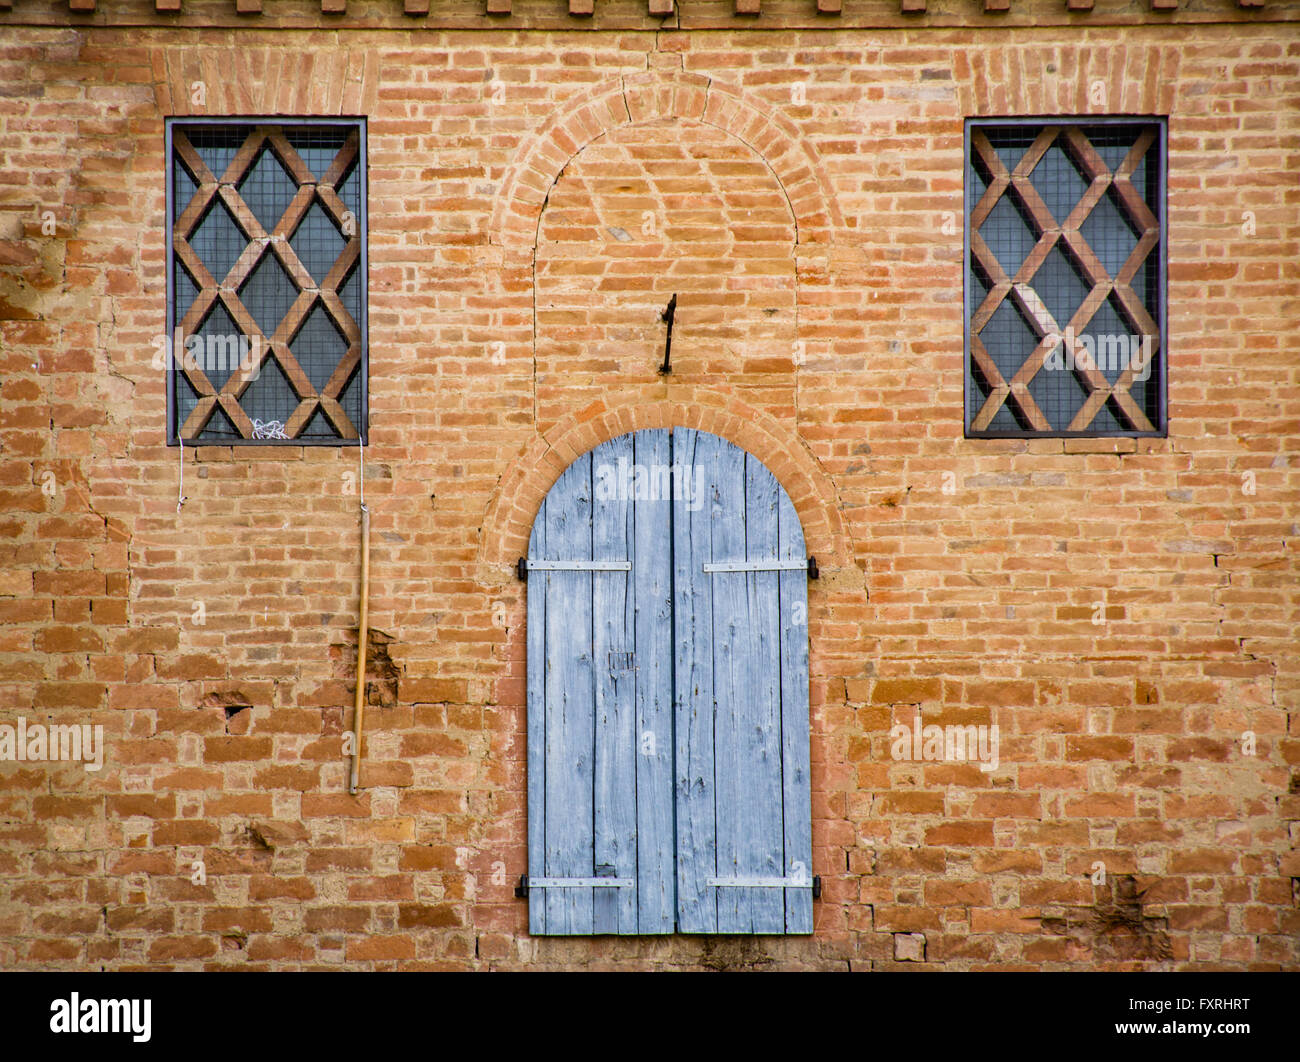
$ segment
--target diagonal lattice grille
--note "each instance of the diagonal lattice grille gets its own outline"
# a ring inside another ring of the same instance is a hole
[[[972,124],[969,131],[967,291],[969,307],[966,428],[971,435],[1159,433],[1163,416],[1160,389],[1161,330],[1160,217],[1161,129],[1149,123],[1127,122],[1086,125]]]
[[[178,123],[172,127],[172,266],[174,301],[170,311],[176,354],[172,376],[176,436],[185,441],[218,442],[357,440],[364,408],[363,333],[359,322],[365,297],[364,271],[361,267],[363,161],[357,125],[207,125]]]

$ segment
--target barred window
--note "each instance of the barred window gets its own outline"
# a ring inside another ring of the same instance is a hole
[[[170,338],[168,443],[336,445],[365,438],[367,413],[365,174],[365,126],[363,120],[224,121],[172,119],[167,122],[168,190],[168,333]]]
[[[1165,128],[1162,119],[967,120],[966,126],[966,431],[967,437],[1164,435],[1165,429]]]

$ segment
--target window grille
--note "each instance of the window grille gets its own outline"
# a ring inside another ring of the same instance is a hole
[[[1157,120],[971,120],[967,122],[966,219],[966,433],[970,437],[1160,435],[1165,432],[1165,293],[1164,125]]]
[[[365,438],[367,411],[365,175],[365,131],[363,121],[223,122],[177,120],[168,122],[168,323],[171,351],[169,370],[169,442],[224,444],[340,444]]]

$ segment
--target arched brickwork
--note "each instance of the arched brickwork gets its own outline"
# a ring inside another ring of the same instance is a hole
[[[598,137],[623,125],[678,117],[713,125],[747,144],[769,165],[788,198],[796,223],[798,245],[828,244],[842,220],[820,162],[793,122],[780,112],[747,97],[731,86],[697,74],[655,72],[624,77],[593,88],[559,111],[518,153],[517,161],[508,172],[494,210],[490,228],[490,241],[514,252],[530,251],[536,242],[538,225],[549,190],[571,158]]]
[[[526,552],[533,521],[548,490],[567,466],[582,454],[611,438],[643,428],[689,427],[719,435],[759,458],[772,472],[789,495],[803,527],[808,551],[825,567],[851,564],[850,553],[832,482],[804,444],[782,424],[727,393],[698,393],[690,404],[662,401],[612,407],[599,401],[561,421],[551,430],[541,434],[514,460],[496,488],[485,517],[479,557],[482,582],[497,586],[510,579],[514,560]]]

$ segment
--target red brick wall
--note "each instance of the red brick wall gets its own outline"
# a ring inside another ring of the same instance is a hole
[[[1300,148],[1300,42],[1289,24],[1110,29],[1104,23],[981,31],[918,22],[905,29],[693,32],[413,30],[393,19],[376,32],[138,28],[6,27],[0,52],[0,720],[100,722],[109,738],[105,767],[0,763],[0,965],[29,967],[662,965],[824,967],[1298,966],[1300,785],[1297,533],[1297,153]],[[812,939],[531,939],[511,886],[525,865],[523,589],[511,572],[544,491],[573,456],[624,430],[670,423],[714,430],[762,457],[790,492],[824,576],[810,585],[815,869],[826,884]],[[371,426],[364,485],[372,516],[370,692],[362,795],[349,797],[340,735],[350,725],[359,566],[356,450],[185,448],[185,506],[177,514],[179,451],[164,447],[165,379],[149,364],[165,321],[163,116],[184,113],[365,114],[369,117]],[[962,118],[1007,113],[1156,113],[1169,115],[1170,437],[1162,440],[994,441],[962,439]],[[1001,767],[893,761],[888,728],[921,710],[925,721],[999,724]],[[660,377],[661,307],[678,292],[672,376]]]

